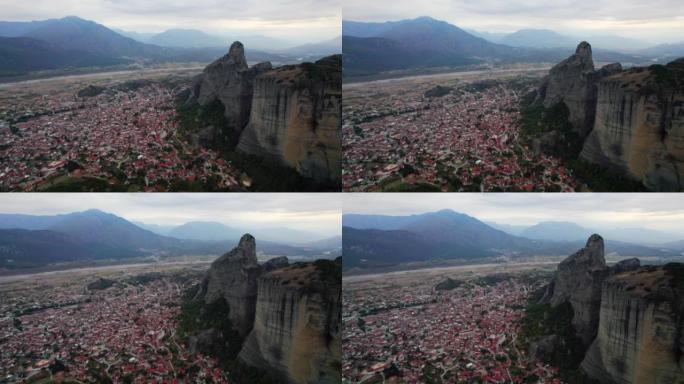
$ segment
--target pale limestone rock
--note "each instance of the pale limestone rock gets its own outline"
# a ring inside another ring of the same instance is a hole
[[[253,236],[246,234],[241,239],[238,246],[214,261],[211,265],[204,278],[198,295],[206,304],[210,304],[219,299],[224,298],[229,307],[229,318],[235,331],[244,338],[252,328],[254,319],[257,294],[257,280],[262,270],[257,262],[255,240]]]
[[[266,370],[279,377],[284,377],[288,383],[339,383],[341,379],[341,273],[329,273],[330,266],[341,271],[341,261],[320,261],[313,263],[300,263],[265,274],[259,280],[259,290],[256,316],[253,330],[246,339],[239,356],[242,361],[255,367]],[[327,267],[321,270],[315,263],[325,263]]]
[[[258,64],[249,69],[245,56],[243,44],[237,41],[232,44],[228,53],[210,64],[194,80],[190,95],[186,104],[197,103],[201,105],[206,105],[217,100],[225,107],[224,113],[228,124],[228,129],[240,134],[249,120],[252,102],[253,88],[254,79],[260,74],[272,69],[271,64],[267,62]]]
[[[585,160],[622,173],[641,182],[648,188],[655,191],[684,191],[684,87],[663,85],[656,82],[656,77],[648,68],[636,68],[604,79],[599,85],[596,118],[593,130],[584,144],[580,157]],[[666,66],[673,72],[684,78],[684,59]]]
[[[605,262],[604,253],[604,242],[601,236],[594,234],[588,240],[586,246],[560,263],[555,276],[541,301],[555,307],[567,301],[572,305],[574,315],[572,323],[578,337],[588,346],[595,336],[598,323],[601,295],[601,284],[609,272]]]
[[[339,181],[341,174],[341,57],[336,55],[312,63],[281,67],[257,77],[254,86],[254,94],[250,121],[240,138],[238,149],[244,152],[263,156],[295,169],[302,175],[320,181]]]
[[[611,277],[604,282],[600,311],[600,319],[597,336],[588,351],[581,365],[582,370],[590,377],[605,383],[636,384],[655,384],[676,383],[684,381],[684,337],[682,319],[684,315],[684,297],[670,284],[671,280],[662,268],[647,267],[635,271],[622,273]]]

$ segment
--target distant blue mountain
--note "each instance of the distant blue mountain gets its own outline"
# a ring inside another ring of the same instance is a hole
[[[349,214],[343,216],[343,261],[345,268],[368,268],[439,259],[475,259],[499,257],[515,258],[525,256],[558,256],[567,255],[582,247],[592,232],[576,224],[565,222],[545,222],[525,229],[522,233],[534,238],[515,236],[495,228],[473,217],[450,210],[443,210],[416,215],[396,216]],[[628,256],[676,256],[680,252],[673,248],[664,249],[606,238],[606,251]]]

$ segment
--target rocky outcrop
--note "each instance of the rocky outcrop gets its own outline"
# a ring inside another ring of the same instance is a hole
[[[543,103],[544,107],[549,108],[560,102],[565,103],[570,111],[570,122],[579,133],[591,128],[587,121],[591,118],[591,111],[590,96],[591,86],[590,82],[594,67],[590,43],[581,42],[573,55],[554,66],[550,71],[545,86]]]
[[[657,191],[684,191],[684,58],[663,66],[652,66],[648,68],[635,68],[606,78],[599,83],[595,123],[592,131],[584,144],[581,156],[584,160],[615,170],[643,183],[647,188]]]
[[[598,332],[581,365],[582,370],[589,376],[603,383],[676,383],[684,381],[684,322],[684,296],[682,296],[682,264],[671,264],[664,267],[646,267],[612,276],[604,282],[602,291]]]
[[[194,80],[189,97],[186,101],[186,105],[197,103],[203,106],[208,105],[218,100],[224,108],[224,115],[227,121],[227,127],[222,127],[240,134],[249,120],[252,102],[254,80],[260,74],[273,69],[269,62],[260,63],[250,68],[247,63],[243,44],[237,41],[231,45],[227,54],[208,65]]]
[[[276,257],[269,260],[262,264],[262,268],[263,272],[269,272],[273,270],[286,267],[289,265],[289,261],[287,257],[286,256],[282,256],[280,257]]]
[[[447,278],[441,281],[434,286],[434,289],[437,291],[453,290],[453,289],[457,288],[462,285],[462,281],[457,280],[447,277]]]
[[[193,298],[183,304],[184,311],[181,316],[181,334],[186,335],[190,353],[200,352],[229,359],[235,358],[282,382],[295,383],[340,383],[341,376],[341,259],[290,264],[286,257],[273,258],[260,266],[257,262],[254,237],[246,233],[241,239],[238,246],[212,263]]]
[[[259,290],[256,316],[253,330],[249,335],[239,356],[241,360],[250,365],[270,372],[278,377],[283,377],[292,383],[339,383],[341,379],[340,369],[341,357],[341,258],[335,261],[321,260],[311,263],[299,263],[267,273],[259,279]]]
[[[243,338],[251,331],[256,310],[257,290],[257,279],[262,274],[262,269],[257,262],[255,240],[253,236],[246,234],[241,238],[237,247],[214,261],[204,277],[196,298],[209,305],[220,299],[224,299],[230,311],[228,316],[233,329]]]
[[[551,363],[565,365],[567,369],[581,368],[583,374],[601,383],[620,384],[653,383],[675,383],[684,380],[684,264],[674,263],[659,267],[650,266],[642,267],[638,259],[627,259],[606,268],[603,252],[604,246],[601,236],[591,235],[585,247],[562,262],[541,302],[555,307],[570,304],[572,309],[572,327],[585,346],[576,348],[567,336],[551,334],[542,335],[530,343],[530,353],[532,358],[544,360],[548,356],[556,356],[560,350],[562,356],[575,362],[568,368],[567,361]],[[571,355],[562,353],[569,348],[575,348]],[[571,316],[565,316],[554,321],[561,321]],[[552,330],[559,326],[555,323]]]
[[[240,137],[238,149],[244,152],[266,157],[295,169],[301,174],[319,181],[338,181],[341,177],[341,55],[335,55],[320,60],[315,63],[306,63],[299,65],[284,66],[258,76],[255,82],[251,116],[247,127]]]
[[[549,303],[553,308],[567,301],[572,305],[574,315],[572,323],[578,337],[588,346],[595,336],[598,323],[601,295],[601,285],[609,272],[604,256],[604,242],[601,236],[594,234],[588,239],[586,246],[560,263],[555,276],[542,299],[542,303]]]
[[[586,137],[592,129],[595,117],[595,109],[597,94],[597,85],[601,79],[614,73],[621,71],[621,65],[617,63],[608,65],[595,72],[591,46],[588,42],[581,42],[576,49],[575,54],[557,64],[550,70],[549,75],[542,84],[539,93],[544,107],[549,108],[561,102],[567,106],[569,113],[569,121],[576,133],[582,138]]]
[[[612,275],[624,272],[631,271],[638,269],[641,265],[639,258],[631,258],[629,259],[623,260],[617,263],[610,268],[610,275]]]
[[[575,331],[576,336],[581,339],[585,346],[589,345],[595,337],[598,326],[603,282],[610,276],[615,274],[634,270],[640,266],[640,262],[637,258],[624,260],[610,267],[606,265],[604,253],[604,240],[600,235],[594,234],[587,241],[586,246],[562,261],[559,265],[556,273],[540,302],[549,304],[553,307],[557,307],[567,302],[571,305],[573,313],[572,325]]]

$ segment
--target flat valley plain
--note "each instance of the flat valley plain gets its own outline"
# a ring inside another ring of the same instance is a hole
[[[522,97],[536,88],[549,67],[544,65],[517,65],[504,68],[411,76],[406,78],[379,80],[362,83],[343,84],[343,190],[350,191],[573,191],[579,184],[558,158],[535,152],[520,142],[520,116],[519,105]]]
[[[241,190],[246,176],[232,166],[215,150],[191,147],[179,137],[175,101],[175,93],[190,84],[192,77],[201,72],[203,67],[198,65],[170,65],[160,68],[132,71],[118,71],[73,75],[0,84],[0,189],[12,191],[76,190],[121,191],[158,191],[191,189],[194,184],[210,185],[219,190]]]
[[[31,377],[33,381],[48,380],[46,366],[60,371],[59,364],[69,370],[59,373],[69,382],[87,382],[111,379],[115,382],[146,383],[181,379],[190,382],[228,382],[228,374],[220,369],[216,360],[199,354],[190,355],[185,345],[177,340],[175,336],[183,291],[199,281],[210,264],[206,261],[194,261],[101,267],[35,274],[18,280],[11,275],[0,279],[0,378],[13,382],[21,377]]]
[[[368,382],[382,382],[383,374],[386,382],[407,383],[420,382],[449,383],[472,382],[523,382],[533,378],[550,383],[559,382],[557,368],[527,357],[518,340],[525,308],[532,293],[547,284],[556,266],[547,262],[522,264],[488,265],[410,271],[376,275],[343,277],[343,363],[342,370],[344,383]],[[456,283],[442,290],[435,288],[448,278]]]

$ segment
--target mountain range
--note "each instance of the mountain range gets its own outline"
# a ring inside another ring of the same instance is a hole
[[[576,224],[552,222],[526,228],[510,226],[519,232],[518,236],[496,228],[473,217],[450,210],[441,211],[407,216],[393,216],[348,214],[343,216],[343,251],[345,268],[364,268],[396,265],[400,263],[426,261],[438,259],[474,259],[491,257],[554,256],[565,255],[580,246],[586,239],[585,233],[586,229]],[[653,246],[624,241],[608,239],[606,252],[629,256],[647,256],[670,257],[680,256],[681,248],[674,246]]]
[[[611,240],[636,243],[654,246],[662,246],[681,239],[683,236],[677,233],[650,229],[646,228],[593,228],[582,226],[572,222],[562,221],[544,221],[531,226],[523,226],[519,225],[513,226],[504,224],[492,223],[487,223],[488,225],[513,235],[526,237],[531,239],[555,241],[580,241],[587,238],[594,233],[600,233],[606,238]]]
[[[376,23],[371,23],[343,20],[344,72],[347,78],[387,71],[435,67],[450,67],[474,64],[516,62],[556,62],[567,56],[581,40],[575,37],[562,35],[550,30],[524,29],[511,34],[495,34],[467,31],[449,23],[429,17],[419,17],[414,19]],[[625,49],[618,52],[615,47],[624,46],[632,48],[645,45],[629,39],[612,36],[595,36],[596,41],[600,43],[598,49],[594,49],[594,56],[597,61],[632,63],[641,63],[661,55],[650,54],[645,50],[641,52],[629,52]],[[676,51],[676,45],[668,48],[667,52]]]
[[[176,226],[169,226],[151,225],[138,222],[134,223],[142,228],[149,230],[160,235],[182,239],[206,241],[237,241],[244,233],[248,232],[263,240],[293,245],[310,246],[313,244],[332,244],[332,248],[341,247],[341,239],[339,236],[331,238],[321,238],[321,235],[313,232],[281,227],[239,228],[231,227],[219,222],[205,221],[192,221]]]
[[[85,211],[59,215],[43,216],[8,214],[0,214],[0,269],[9,268],[35,267],[58,262],[95,260],[100,259],[124,259],[134,257],[188,255],[218,255],[235,245],[244,231],[213,223],[192,223],[174,228],[166,235],[160,235],[118,216],[97,210]],[[327,253],[340,252],[341,238],[337,244],[332,240],[326,244],[323,239],[319,239],[320,245],[313,241],[309,244],[280,243],[261,239],[258,245],[259,250],[267,254],[276,255],[311,257]],[[229,232],[226,236],[218,236],[222,228]]]
[[[74,67],[100,67],[138,63],[143,64],[163,62],[209,62],[225,54],[230,43],[230,39],[213,36],[200,31],[187,29],[171,29],[158,34],[140,34],[114,30],[92,21],[73,16],[68,16],[64,18],[25,22],[14,22],[0,21],[0,75],[15,75],[32,71],[58,69]],[[277,45],[278,39],[271,39],[272,48],[267,52],[251,48],[246,52],[249,61],[272,61],[278,63],[294,63],[304,60],[314,60],[332,53],[339,53],[342,48],[331,41],[312,44],[302,53],[302,47],[290,47],[292,52]],[[249,35],[248,39],[265,43],[269,38]]]
[[[653,45],[642,40],[613,35],[570,35],[562,34],[552,30],[546,29],[531,29],[523,29],[510,33],[497,33],[483,32],[472,30],[468,30],[469,33],[492,42],[517,47],[544,48],[572,48],[576,46],[578,42],[584,40],[591,41],[594,48],[624,52],[637,52],[642,49],[648,48]]]
[[[236,40],[240,41],[247,47],[267,52],[310,57],[320,57],[340,53],[342,49],[342,40],[341,36],[328,40],[312,43],[297,45],[285,40],[261,35],[245,35],[223,36],[211,34],[195,29],[171,29],[158,33],[140,33],[114,29],[117,33],[143,43],[153,44],[164,47],[189,48],[224,47]]]

